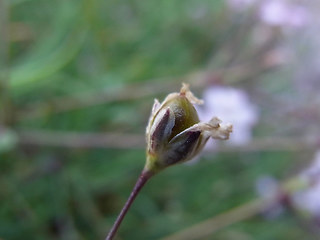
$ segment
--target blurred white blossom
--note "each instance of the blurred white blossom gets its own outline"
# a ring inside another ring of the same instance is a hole
[[[257,193],[260,197],[269,201],[270,201],[270,205],[266,207],[265,212],[264,210],[263,214],[267,219],[273,219],[277,217],[283,213],[284,209],[283,205],[278,201],[279,195],[281,191],[278,181],[273,177],[268,175],[264,176],[260,176],[256,182],[256,189]]]
[[[293,195],[293,201],[298,208],[308,212],[313,216],[320,216],[320,184],[318,183],[303,191],[297,193]]]
[[[277,181],[274,177],[267,175],[266,175],[258,178],[258,179],[256,182],[256,189],[259,196],[265,198],[272,199],[276,197],[274,196],[277,196],[279,192],[279,186]]]
[[[298,4],[292,1],[284,0],[228,0],[227,3],[230,8],[235,11],[243,11],[247,10],[251,8],[255,5],[256,12],[259,20],[264,23],[271,26],[288,27],[299,27],[303,26],[308,22],[309,18],[309,13],[306,7]]]
[[[296,192],[292,197],[292,200],[295,206],[300,209],[307,212],[312,216],[319,217],[320,215],[320,149],[316,154],[314,160],[310,166],[305,170],[301,173],[301,177],[306,181],[308,182],[309,187],[301,191]]]
[[[314,180],[319,180],[320,182],[320,150],[318,150],[315,155],[314,159],[311,165],[301,173],[302,176],[306,178]]]
[[[299,5],[289,2],[282,0],[271,0],[267,1],[264,1],[260,8],[259,16],[262,21],[263,22],[272,26],[281,26],[300,27],[306,24],[308,20],[308,14],[305,8]]]
[[[257,107],[251,103],[248,96],[246,92],[240,89],[233,88],[229,87],[219,86],[211,86],[204,91],[203,95],[204,105],[197,108],[200,118],[203,122],[211,119],[212,115],[220,117],[226,121],[233,124],[233,131],[228,142],[230,144],[236,145],[240,145],[247,144],[251,140],[252,136],[252,130],[253,126],[257,123],[258,118],[258,114]]]

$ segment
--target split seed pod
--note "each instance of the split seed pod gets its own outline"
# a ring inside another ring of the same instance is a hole
[[[232,124],[222,124],[218,118],[212,118],[208,123],[200,122],[195,108],[192,104],[200,104],[203,102],[196,98],[189,89],[189,85],[183,84],[180,93],[170,93],[161,104],[156,99],[154,104],[146,131],[147,149],[147,158],[145,166],[140,176],[127,201],[116,220],[109,233],[106,240],[112,240],[114,237],[123,219],[131,205],[143,186],[152,176],[166,167],[192,159],[202,150],[205,144],[210,137],[217,139],[225,140],[229,138],[229,135],[232,130]]]
[[[148,125],[146,130],[147,152],[147,158],[144,171],[154,174],[167,167],[172,165],[190,160],[196,156],[203,148],[210,137],[216,139],[227,140],[232,129],[232,124],[222,124],[222,121],[216,117],[212,118],[208,123],[200,122],[197,112],[192,104],[201,104],[204,102],[196,98],[190,90],[187,84],[184,83],[179,93],[170,93],[161,104],[155,99]]]

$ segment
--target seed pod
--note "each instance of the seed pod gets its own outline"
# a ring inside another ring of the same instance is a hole
[[[225,140],[229,138],[229,135],[232,130],[232,124],[226,124],[224,126],[218,118],[213,118],[207,123],[200,122],[198,116],[197,111],[192,104],[202,104],[202,101],[196,98],[189,89],[189,85],[183,84],[180,93],[170,93],[161,104],[156,99],[155,101],[146,131],[147,149],[147,159],[144,171],[155,173],[171,165],[189,160],[195,157],[203,148],[205,144],[210,137],[217,139]]]
[[[162,104],[155,100],[146,130],[147,150],[147,158],[145,166],[136,184],[127,201],[115,222],[108,235],[106,240],[112,240],[114,237],[123,219],[134,200],[144,185],[154,174],[167,167],[175,164],[189,160],[196,156],[203,148],[205,144],[210,137],[223,140],[228,139],[229,134],[232,130],[232,125],[228,124],[222,125],[218,118],[213,118],[207,123],[200,122],[196,111],[193,104],[201,104],[202,101],[193,96],[187,85],[184,83],[179,93],[173,93],[168,95],[165,99]]]

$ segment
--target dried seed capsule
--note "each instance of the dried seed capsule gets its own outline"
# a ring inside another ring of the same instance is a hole
[[[161,105],[156,99],[155,101],[146,131],[147,149],[147,159],[145,167],[145,171],[156,173],[162,169],[174,164],[192,159],[194,157],[202,150],[209,137],[223,140],[228,139],[229,134],[232,130],[232,125],[228,124],[222,125],[220,120],[218,118],[214,118],[207,123],[200,122],[196,110],[192,104],[201,104],[202,101],[196,98],[189,89],[187,84],[183,84],[180,93],[173,93],[168,95]]]
[[[232,130],[231,124],[221,125],[221,122],[217,117],[206,123],[199,122],[198,114],[192,104],[200,104],[202,101],[194,97],[186,84],[183,85],[179,93],[173,93],[168,95],[162,104],[155,100],[146,130],[147,150],[147,158],[145,166],[130,196],[115,222],[108,235],[106,240],[112,240],[116,233],[123,219],[134,200],[141,189],[151,176],[163,169],[174,164],[189,160],[196,156],[204,146],[207,140],[211,137],[218,139],[228,139],[229,134]]]

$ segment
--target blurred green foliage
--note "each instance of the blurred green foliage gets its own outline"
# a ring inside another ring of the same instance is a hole
[[[9,47],[9,77],[5,79],[12,107],[8,110],[14,116],[7,126],[13,129],[48,129],[56,131],[95,132],[116,131],[124,133],[144,133],[153,97],[92,106],[56,114],[52,113],[51,100],[57,97],[86,98],[87,94],[110,94],[133,84],[158,84],[167,77],[178,76],[207,67],[212,57],[232,34],[226,29],[225,25],[233,26],[222,0],[173,0],[152,1],[78,0],[7,0],[11,29]],[[14,145],[14,135],[7,135],[0,142],[0,238],[5,240],[26,239],[103,239],[127,198],[144,164],[144,150],[84,149]],[[255,153],[231,153],[204,155],[197,164],[176,166],[160,174],[150,181],[135,202],[119,231],[120,239],[158,239],[246,202],[255,197],[254,182],[260,175],[271,174],[283,179],[291,171],[288,167],[294,156],[288,153],[274,152]],[[299,226],[298,220],[290,214],[286,214],[275,220],[270,221],[258,216],[219,231],[208,239],[224,240],[231,239],[286,239],[295,240],[306,239],[306,234]],[[27,119],[15,113],[38,104],[45,104],[44,114],[40,117]],[[155,92],[155,97],[163,96]]]

